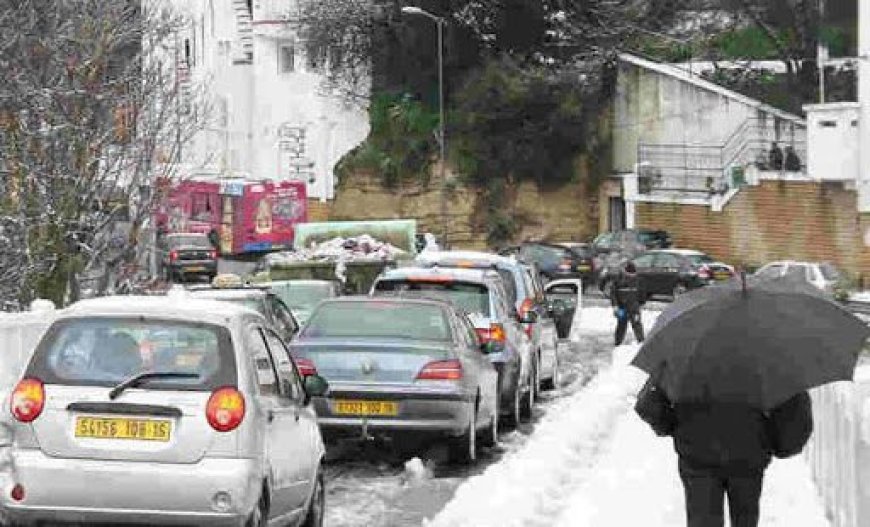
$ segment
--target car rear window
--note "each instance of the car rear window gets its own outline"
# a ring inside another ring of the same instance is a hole
[[[190,373],[200,375],[197,379],[184,378],[174,379],[155,378],[142,385],[150,389],[212,390],[223,385],[234,385],[237,381],[236,366],[229,331],[224,327],[209,324],[136,318],[84,318],[61,320],[52,326],[38,345],[26,375],[39,378],[47,384],[113,386],[134,375],[148,371]]]
[[[266,316],[266,304],[263,298],[256,298],[241,296],[223,296],[219,294],[204,292],[206,293],[193,293],[198,298],[213,300],[223,302],[227,302],[241,306],[246,307]]]
[[[170,246],[175,247],[187,246],[201,248],[212,248],[211,244],[206,236],[174,236],[169,239]]]
[[[452,339],[449,323],[444,311],[440,306],[402,302],[392,302],[380,300],[366,302],[350,302],[321,304],[312,315],[301,336],[305,338],[318,337],[334,338],[353,337],[367,337],[395,339],[432,340],[444,341]]]
[[[690,254],[685,256],[686,259],[690,264],[695,265],[705,264],[714,262],[713,258],[705,254]]]
[[[278,285],[273,290],[280,296],[284,303],[293,308],[310,309],[322,300],[334,296],[335,289],[333,285],[329,283],[295,283],[291,282]]]
[[[435,293],[444,296],[459,308],[469,313],[489,317],[491,313],[489,291],[487,286],[483,284],[455,281],[435,281],[431,282],[414,280],[380,280],[375,286],[375,292],[418,292]]]

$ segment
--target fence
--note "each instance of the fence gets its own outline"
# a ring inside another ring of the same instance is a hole
[[[839,383],[828,385],[812,390],[814,425],[814,433],[805,451],[805,456],[810,466],[817,486],[823,499],[832,527],[860,527],[870,525],[870,467],[870,365],[858,367],[855,383]]]
[[[664,143],[658,144],[638,143],[637,161],[643,169],[640,175],[650,177],[649,184],[640,191],[647,194],[654,191],[696,194],[711,194],[724,191],[739,184],[732,179],[733,169],[743,169],[752,164],[763,170],[774,169],[768,165],[768,153],[773,142],[777,142],[780,148],[792,147],[800,162],[802,172],[806,166],[806,129],[791,123],[782,123],[771,118],[764,119],[755,117],[748,119],[740,126],[721,144]]]

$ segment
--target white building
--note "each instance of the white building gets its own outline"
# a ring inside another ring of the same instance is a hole
[[[366,108],[344,104],[339,98],[322,94],[322,65],[306,53],[305,43],[299,37],[298,24],[299,0],[171,0],[183,10],[189,21],[187,31],[180,37],[178,66],[181,77],[206,86],[210,107],[210,126],[192,142],[184,156],[190,177],[250,177],[260,179],[300,179],[306,181],[309,198],[332,199],[336,180],[333,168],[339,159],[366,138],[369,126]]]

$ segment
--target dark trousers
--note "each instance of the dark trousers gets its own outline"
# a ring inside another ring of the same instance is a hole
[[[679,470],[685,493],[687,520],[687,527],[724,527],[724,513],[723,498],[727,494],[731,527],[757,527],[759,520],[759,503],[762,490],[764,469],[736,474],[691,467],[681,460],[679,466]]]
[[[615,336],[615,343],[618,347],[622,343],[626,335],[628,323],[631,324],[634,335],[637,342],[642,342],[644,339],[644,332],[641,319],[641,316],[639,312],[627,312],[626,318],[618,318]]]

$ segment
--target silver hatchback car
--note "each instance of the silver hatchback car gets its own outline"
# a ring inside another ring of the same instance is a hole
[[[182,293],[167,297],[110,297],[78,302],[59,316],[39,342],[21,380],[10,397],[14,441],[11,450],[11,465],[0,488],[0,506],[15,525],[48,522],[219,526],[322,525],[324,507],[324,490],[321,466],[324,448],[310,397],[327,393],[324,379],[314,376],[303,381],[287,350],[262,316],[250,309],[223,302],[193,299]]]

